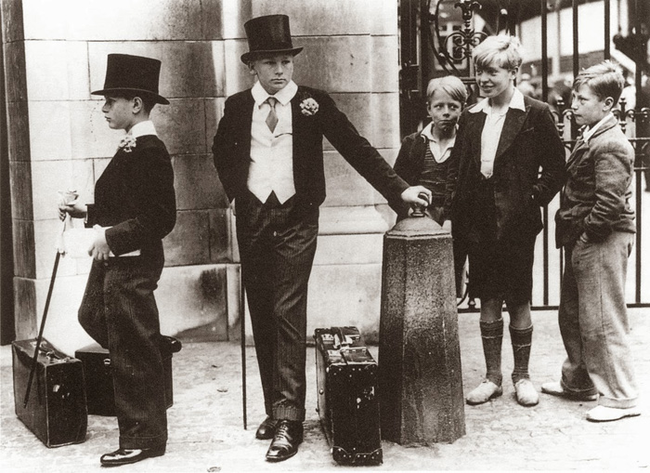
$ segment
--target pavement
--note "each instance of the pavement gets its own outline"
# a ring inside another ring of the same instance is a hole
[[[243,430],[240,349],[236,343],[188,343],[173,357],[174,405],[168,410],[169,438],[166,455],[119,468],[119,473],[136,472],[336,471],[425,471],[448,470],[475,471],[509,471],[604,470],[627,471],[650,468],[650,415],[647,398],[650,391],[650,353],[646,343],[650,328],[650,309],[630,309],[632,350],[641,394],[641,416],[608,423],[592,423],[585,420],[585,414],[596,402],[576,402],[542,394],[539,405],[529,408],[521,407],[515,402],[512,384],[504,381],[504,395],[484,405],[465,407],[466,435],[451,444],[405,447],[386,441],[382,443],[384,462],[381,466],[365,467],[339,466],[333,461],[316,412],[314,347],[308,349],[307,418],[305,422],[305,440],[296,456],[282,463],[267,463],[264,457],[269,442],[254,439],[255,428],[264,418],[257,367],[253,347],[247,348],[248,430]],[[15,417],[10,346],[0,349],[0,467],[2,472],[58,473],[107,471],[98,464],[102,454],[118,447],[117,421],[112,417],[89,416],[85,443],[48,449]],[[557,380],[565,353],[557,325],[557,314],[553,311],[533,312],[535,328],[531,364],[531,378],[538,388],[544,382]],[[481,379],[484,368],[477,313],[463,313],[458,316],[464,389],[468,393]],[[512,355],[507,334],[503,354],[504,380],[512,369]],[[377,347],[370,347],[372,354],[377,357]]]

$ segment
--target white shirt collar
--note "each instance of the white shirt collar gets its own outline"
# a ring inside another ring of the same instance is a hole
[[[425,126],[421,132],[420,131],[421,136],[425,137],[428,141],[438,142],[438,140],[433,134],[433,130],[434,124],[435,123],[431,122],[429,124]],[[448,148],[454,146],[456,138],[456,137],[455,133],[454,135],[448,144]]]
[[[589,142],[588,141],[604,123],[614,116],[612,112],[610,112],[591,128],[586,128],[583,132],[582,138],[585,143]]]
[[[515,88],[514,92],[509,105],[509,108],[513,109],[517,109],[525,112],[525,107],[524,96],[519,90]],[[473,107],[468,110],[472,113],[484,112],[488,114],[488,110],[491,108],[488,98],[485,98],[480,101]]]
[[[282,89],[272,96],[262,87],[259,81],[257,81],[251,91],[256,104],[259,107],[266,102],[267,98],[271,96],[275,97],[281,105],[287,105],[296,94],[298,90],[298,86],[295,82],[291,81]]]
[[[157,136],[157,131],[156,133],[155,127],[152,121],[146,120],[147,121],[140,122],[134,125],[129,132],[135,139],[141,136],[149,135],[153,135]]]

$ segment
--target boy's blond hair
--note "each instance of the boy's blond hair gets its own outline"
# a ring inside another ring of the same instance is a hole
[[[518,69],[522,62],[522,47],[520,42],[516,37],[508,35],[499,35],[495,36],[489,36],[472,51],[472,57],[476,67],[484,68],[495,65],[509,70]]]
[[[574,80],[572,90],[576,91],[586,84],[601,101],[611,96],[614,101],[613,105],[616,105],[622,93],[625,84],[625,80],[619,67],[611,61],[607,60],[581,71]]]
[[[431,79],[428,84],[426,92],[428,104],[430,104],[433,98],[434,93],[438,90],[441,90],[448,94],[452,99],[459,102],[464,105],[467,99],[468,95],[466,87],[458,77],[451,75],[443,77]]]

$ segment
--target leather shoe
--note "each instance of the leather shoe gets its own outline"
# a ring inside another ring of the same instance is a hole
[[[135,463],[148,458],[162,456],[165,452],[165,446],[159,447],[145,449],[128,449],[120,448],[113,452],[102,455],[100,459],[101,465],[106,467],[123,465]]]
[[[263,440],[272,439],[274,436],[278,422],[279,421],[268,416],[267,416],[265,420],[260,424],[256,432],[256,438]]]
[[[585,391],[579,392],[566,391],[563,387],[560,382],[548,382],[542,384],[541,388],[542,392],[548,394],[573,400],[586,402],[593,401],[597,400],[597,394]]]
[[[641,413],[637,407],[623,408],[615,408],[599,405],[587,412],[586,419],[593,422],[602,422],[615,421],[627,417],[639,416]]]
[[[266,454],[266,460],[270,462],[280,462],[292,457],[297,453],[299,444],[303,441],[303,427],[302,422],[296,421],[280,420],[277,426],[276,431],[270,446]]]

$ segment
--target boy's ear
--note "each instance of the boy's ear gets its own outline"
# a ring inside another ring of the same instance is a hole
[[[132,110],[132,114],[137,114],[144,109],[144,107],[143,102],[141,98],[137,96],[135,96],[132,100],[133,105]]]
[[[248,63],[249,73],[249,74],[254,75],[255,75],[258,73],[255,71],[254,64],[252,61]]]
[[[612,109],[614,105],[614,99],[610,96],[609,96],[605,98],[604,102],[605,106],[609,109]]]

